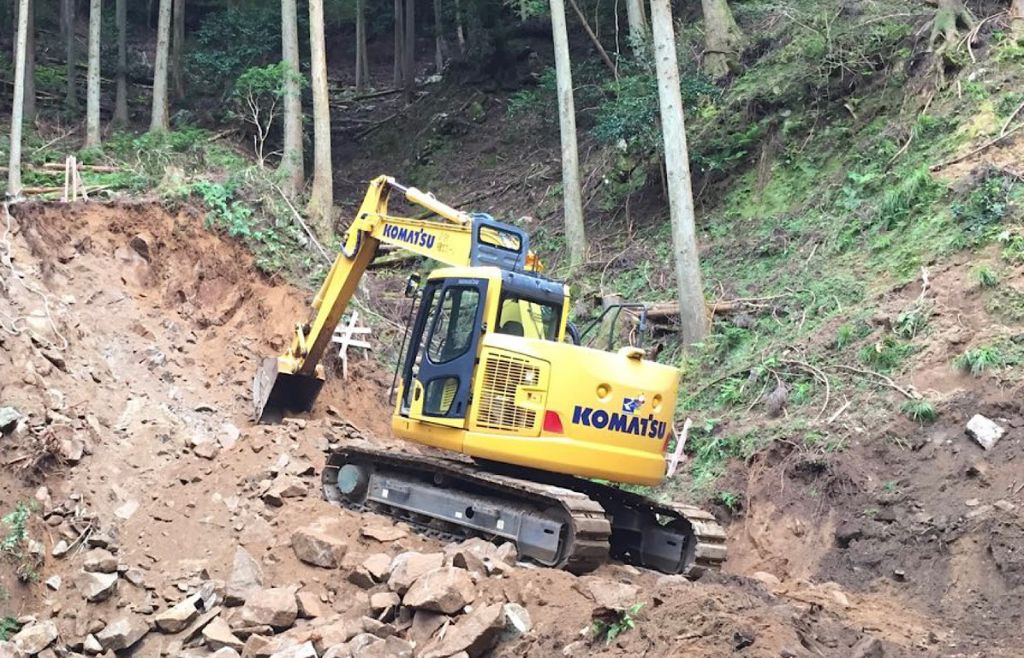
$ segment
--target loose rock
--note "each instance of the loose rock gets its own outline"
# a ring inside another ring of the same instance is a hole
[[[464,569],[453,567],[444,567],[427,572],[416,580],[403,597],[403,603],[413,608],[430,610],[447,614],[456,613],[474,600],[476,595],[474,584],[468,572]]]
[[[980,414],[975,414],[968,422],[966,426],[966,433],[986,450],[992,449],[1004,435],[1006,430],[1002,427],[990,419]]]
[[[241,611],[241,619],[249,625],[266,625],[279,629],[290,627],[296,620],[298,613],[298,609],[295,595],[291,589],[283,588],[270,588],[257,591],[250,595]]]
[[[261,589],[263,585],[263,573],[260,566],[247,550],[238,546],[235,552],[232,573],[226,586],[225,603],[230,606],[243,604],[250,594]]]
[[[494,647],[505,625],[503,608],[500,603],[480,607],[464,617],[448,630],[443,640],[434,645],[425,647],[419,658],[446,658],[462,651],[466,652],[470,658],[477,658]]]
[[[598,615],[606,611],[619,612],[626,610],[635,603],[638,595],[638,590],[635,586],[623,583],[619,583],[595,577],[581,579],[576,583],[575,588],[595,602],[594,614]]]
[[[117,572],[118,561],[116,557],[104,548],[96,548],[86,553],[83,562],[83,571],[109,574]]]
[[[336,526],[331,519],[321,518],[314,523],[293,533],[291,541],[293,550],[298,558],[305,563],[324,568],[334,569],[340,566],[348,547],[346,542],[340,537],[331,533],[330,528]]]
[[[154,619],[157,628],[164,633],[177,633],[185,629],[199,614],[197,606],[199,596],[191,596],[157,614]]]
[[[104,650],[119,651],[129,648],[144,637],[149,631],[149,626],[143,619],[136,617],[124,616],[108,624],[103,630],[96,634],[97,641]]]
[[[27,625],[11,638],[12,643],[19,650],[33,656],[43,651],[58,637],[58,630],[55,623],[50,620],[34,622]]]
[[[90,602],[97,602],[102,601],[110,597],[116,589],[118,578],[117,573],[101,573],[87,572],[83,571],[76,575],[74,581],[75,586],[85,599]]]
[[[203,628],[202,635],[208,647],[212,650],[218,650],[222,648],[229,648],[236,651],[241,651],[244,643],[234,634],[228,624],[221,617],[217,617]]]
[[[390,574],[388,582],[389,588],[403,596],[418,578],[427,572],[442,567],[444,560],[444,553],[423,554],[415,552],[405,552],[395,556],[390,565]]]

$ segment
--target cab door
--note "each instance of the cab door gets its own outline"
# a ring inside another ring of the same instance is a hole
[[[410,345],[415,348],[407,356],[404,380],[405,397],[403,407],[410,418],[453,427],[464,427],[470,403],[471,387],[482,329],[487,287],[487,279],[454,278],[448,279],[436,286],[430,285],[424,295],[424,300]]]

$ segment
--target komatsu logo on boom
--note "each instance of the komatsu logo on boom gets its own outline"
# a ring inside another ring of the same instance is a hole
[[[572,423],[586,427],[618,432],[636,436],[658,439],[664,439],[667,429],[667,422],[656,420],[653,414],[646,417],[637,416],[629,413],[607,412],[577,405],[574,409]]]
[[[428,233],[423,229],[416,229],[406,228],[390,224],[385,224],[383,231],[383,237],[416,246],[428,248],[433,248],[435,241],[435,236]]]

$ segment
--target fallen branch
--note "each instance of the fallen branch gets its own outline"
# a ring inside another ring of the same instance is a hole
[[[579,7],[576,0],[569,0],[570,4],[578,17],[586,33],[594,45],[602,60],[613,76],[614,80],[618,81],[618,75],[617,70],[600,41],[590,26],[588,20]]]
[[[928,171],[936,172],[946,167],[963,161],[989,148],[1004,139],[1009,137],[1023,128],[1024,128],[1024,123],[1007,132],[1003,133],[978,147],[967,153],[930,167]]]
[[[908,389],[902,387],[891,378],[881,373],[874,371],[861,369],[850,366],[836,364],[824,367],[846,371],[869,378],[874,378],[881,381],[889,387],[895,390],[909,399],[914,400],[919,400],[923,397],[912,386]]]
[[[276,191],[277,191],[288,207],[296,220],[307,235],[313,245],[317,247],[325,261],[329,264],[334,261],[323,246],[319,242],[314,234],[302,218],[300,214],[288,198],[282,189],[276,184],[271,183]]]

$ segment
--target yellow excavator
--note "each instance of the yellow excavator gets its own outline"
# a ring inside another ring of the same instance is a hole
[[[421,286],[411,277],[407,290],[415,309],[401,350],[391,427],[398,437],[440,450],[418,455],[353,442],[331,452],[322,474],[324,497],[340,505],[383,512],[438,536],[455,538],[472,535],[515,542],[520,558],[581,573],[594,569],[610,557],[668,573],[691,573],[718,566],[725,558],[725,536],[712,515],[693,507],[656,501],[610,483],[656,485],[664,479],[680,371],[646,359],[643,349],[631,346],[609,352],[582,346],[571,323],[569,286],[542,276],[542,265],[530,249],[526,232],[483,213],[464,213],[417,189],[383,176],[373,179],[336,259],[313,302],[313,320],[297,326],[290,347],[281,356],[265,359],[252,385],[257,422],[274,422],[286,414],[310,411],[325,379],[321,361],[336,326],[382,243],[396,246],[448,266],[432,271]],[[399,217],[387,213],[392,194],[426,210],[426,218]]]

